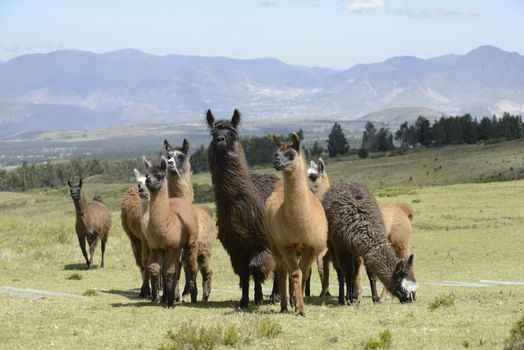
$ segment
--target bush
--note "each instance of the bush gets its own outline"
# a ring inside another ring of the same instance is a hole
[[[504,350],[513,350],[524,349],[524,313],[521,318],[513,325],[510,331],[510,337],[504,341]]]
[[[455,295],[451,294],[447,295],[438,296],[429,304],[429,308],[432,312],[433,311],[441,307],[446,307],[444,308],[450,307],[455,305],[454,299],[455,300],[456,299]]]
[[[77,273],[74,273],[72,274],[66,279],[71,280],[82,280],[82,275],[81,275]]]
[[[369,154],[368,150],[365,148],[360,148],[358,151],[358,156],[361,160],[362,159],[368,158]]]
[[[98,296],[98,291],[95,289],[89,288],[91,289],[87,289],[83,294],[83,296],[94,297],[94,296]]]
[[[367,340],[367,341],[363,343],[364,349],[389,349],[391,345],[392,340],[392,336],[390,331],[387,329],[380,333],[378,338],[371,338]]]

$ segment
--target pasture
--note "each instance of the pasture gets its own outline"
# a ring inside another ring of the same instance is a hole
[[[481,283],[475,287],[440,285],[444,281],[477,283],[483,280],[524,281],[522,249],[524,245],[524,180],[499,182],[475,183],[492,176],[499,180],[524,171],[524,156],[521,141],[489,146],[465,146],[425,151],[401,157],[355,161],[340,160],[327,164],[331,179],[352,179],[368,184],[379,202],[409,202],[415,210],[412,251],[415,255],[415,273],[420,286],[415,303],[402,305],[396,300],[388,300],[373,306],[367,287],[360,303],[352,306],[338,306],[335,297],[324,299],[313,297],[306,300],[306,318],[298,317],[292,313],[280,314],[278,305],[250,306],[248,313],[234,311],[240,296],[238,278],[232,271],[229,258],[219,242],[215,241],[213,286],[209,303],[181,304],[171,310],[137,298],[141,279],[133,258],[129,242],[120,225],[119,201],[130,184],[98,184],[85,182],[86,198],[100,194],[112,212],[113,222],[106,253],[106,268],[86,271],[74,230],[74,208],[66,188],[34,190],[22,193],[0,192],[0,347],[8,349],[48,348],[81,349],[100,348],[123,349],[156,349],[172,343],[167,334],[189,326],[223,327],[234,326],[250,339],[238,347],[253,349],[264,347],[280,349],[363,348],[387,329],[391,335],[390,349],[413,349],[502,348],[511,327],[524,313],[524,286]],[[283,330],[273,337],[255,335],[256,323],[268,319],[279,324]],[[314,265],[312,291],[317,296],[321,287]],[[332,268],[330,293],[334,296],[337,291],[335,274]],[[198,183],[210,182],[207,173],[193,178]],[[68,293],[64,295],[44,295],[40,291]],[[100,263],[100,250],[96,249],[95,266]],[[44,298],[32,299],[14,295],[15,293]],[[266,282],[263,292],[269,295],[271,284]],[[202,296],[199,276],[199,301]],[[24,287],[39,291],[22,291]]]

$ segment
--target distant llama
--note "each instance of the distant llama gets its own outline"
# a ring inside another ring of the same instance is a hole
[[[300,146],[300,140],[297,134],[293,133],[291,142],[283,143],[274,138],[278,148],[275,154],[274,165],[275,169],[283,172],[283,181],[278,182],[273,193],[266,201],[264,216],[264,226],[270,242],[271,250],[276,260],[282,313],[287,311],[287,290],[286,286],[289,272],[292,282],[291,289],[293,293],[297,314],[304,316],[305,310],[303,297],[305,282],[309,276],[311,265],[318,255],[326,248],[327,234],[327,221],[320,200],[308,189],[307,168],[305,159],[301,153]]]
[[[411,221],[413,218],[413,208],[408,204],[403,203],[391,204],[379,204],[378,205],[384,220],[385,231],[386,237],[391,244],[396,256],[402,259],[407,260],[410,255]],[[311,160],[308,175],[310,189],[321,199],[330,187],[329,177],[326,172],[326,165],[320,157],[317,164]],[[329,279],[329,264],[330,258],[329,254],[321,254],[317,260],[319,274],[322,286],[322,290],[320,296],[328,295]],[[376,294],[372,296],[374,302],[384,299],[387,295],[387,289],[384,288],[380,297]],[[357,277],[357,288],[359,295],[361,292],[360,283],[360,279]],[[415,292],[411,295],[415,300]],[[372,287],[372,292],[377,288]]]
[[[208,125],[212,138],[208,148],[208,162],[214,190],[217,216],[218,238],[229,255],[234,272],[240,277],[240,286],[242,290],[242,295],[239,306],[242,309],[247,309],[249,302],[249,280],[252,275],[255,283],[255,301],[258,305],[263,302],[262,284],[266,278],[272,275],[275,269],[275,263],[270,251],[266,235],[263,230],[262,219],[265,200],[271,193],[278,179],[276,176],[250,174],[238,132],[238,128],[241,118],[240,112],[235,110],[231,120],[216,120],[209,109],[206,115]],[[273,286],[272,301],[275,297],[275,282]]]
[[[184,138],[182,146],[173,148],[166,139],[164,144],[167,154],[167,178],[169,198],[183,198],[189,201],[193,202],[194,198],[192,180],[192,173],[189,152],[189,142]],[[212,210],[205,206],[200,208],[196,207],[199,223],[198,248],[197,260],[199,269],[202,275],[203,301],[208,301],[211,289],[213,271],[212,266],[212,254],[213,244],[216,238],[216,233],[215,224],[212,217],[213,215]],[[185,268],[186,283],[182,294],[182,298],[189,294],[189,274]]]
[[[154,166],[148,167],[146,177],[146,185],[150,193],[149,208],[149,220],[145,234],[150,250],[149,263],[148,267],[151,275],[152,293],[152,299],[155,304],[160,302],[159,290],[161,277],[163,277],[164,293],[162,297],[169,308],[175,305],[175,294],[181,258],[189,273],[189,286],[192,304],[197,301],[196,273],[198,268],[197,259],[198,219],[195,209],[189,200],[178,198],[169,198],[166,178],[167,166],[167,160],[162,157],[160,166]]]
[[[147,222],[149,214],[149,192],[145,184],[145,176],[140,173],[137,169],[134,169],[134,175],[138,185],[129,187],[120,204],[121,214],[121,220],[122,226],[130,241],[136,264],[140,269],[142,277],[142,285],[140,289],[139,297],[144,298],[150,296],[149,273],[147,266],[149,257],[149,247],[144,233],[147,226]]]
[[[92,201],[88,203],[85,198],[82,188],[82,178],[78,184],[74,185],[68,180],[70,195],[74,202],[76,213],[76,221],[75,228],[81,250],[86,262],[88,269],[92,269],[94,253],[99,241],[101,242],[102,257],[100,267],[104,268],[104,255],[109,232],[112,225],[112,219],[109,211],[100,196],[95,196]],[[86,239],[89,244],[90,250],[90,255],[89,260],[86,249]]]

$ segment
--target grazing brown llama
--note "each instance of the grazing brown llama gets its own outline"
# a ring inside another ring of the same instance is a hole
[[[161,276],[163,277],[164,299],[168,307],[174,306],[175,300],[175,294],[181,258],[189,273],[191,302],[195,303],[197,299],[196,275],[198,267],[197,258],[198,218],[195,209],[190,201],[179,198],[169,198],[166,178],[167,160],[162,157],[160,166],[154,166],[148,167],[146,177],[146,185],[150,193],[149,208],[149,219],[145,236],[150,247],[149,270],[151,276],[152,292],[152,299],[154,303],[160,302],[159,289]]]
[[[137,169],[134,169],[135,178],[137,182],[137,186],[130,187],[125,194],[120,204],[121,214],[121,220],[122,226],[130,241],[136,264],[140,269],[142,277],[142,285],[140,289],[139,297],[144,298],[150,296],[149,273],[147,266],[149,255],[149,247],[144,232],[144,228],[147,228],[149,197],[149,192],[145,184],[145,176],[141,174]]]
[[[192,180],[192,173],[189,152],[189,143],[185,138],[181,147],[173,148],[166,139],[164,144],[167,154],[167,172],[168,192],[170,198],[183,198],[189,201],[193,202],[194,198]],[[212,252],[213,244],[216,238],[216,233],[215,224],[212,217],[212,210],[208,207],[196,208],[199,223],[198,246],[198,253],[197,258],[198,266],[202,276],[203,300],[208,301],[211,290],[212,278],[213,273],[212,264]],[[184,269],[186,278],[185,286],[182,294],[182,298],[189,294],[189,273]]]
[[[413,208],[408,204],[403,203],[391,204],[379,204],[378,205],[384,221],[385,231],[385,236],[391,244],[396,256],[402,259],[407,259],[410,255],[411,221],[413,217]],[[324,161],[319,157],[318,165],[311,161],[308,171],[309,185],[310,189],[322,200],[326,192],[330,186],[329,178],[325,170],[326,168]],[[329,294],[328,290],[329,284],[329,264],[330,258],[329,254],[321,255],[320,255],[317,261],[322,288],[321,296]],[[358,294],[361,295],[360,278],[357,276],[357,286]],[[387,289],[383,289],[380,300],[384,299],[387,295]],[[373,295],[374,303],[379,300],[378,295]],[[415,299],[415,293],[413,293],[413,299]]]
[[[95,196],[92,201],[88,203],[85,198],[82,188],[82,178],[78,184],[74,185],[68,180],[70,195],[74,202],[76,213],[76,221],[75,228],[80,246],[88,268],[92,270],[94,253],[99,241],[101,242],[101,247],[102,255],[100,267],[104,268],[104,255],[109,232],[112,225],[112,219],[109,211],[99,196]],[[86,239],[89,244],[90,250],[89,260],[86,249]]]
[[[287,311],[287,285],[288,273],[292,281],[292,289],[297,314],[305,315],[303,295],[305,283],[309,276],[311,265],[318,255],[326,248],[327,234],[327,220],[320,201],[308,188],[307,167],[305,160],[300,150],[300,140],[297,134],[293,133],[291,142],[281,143],[274,136],[274,140],[278,147],[273,164],[276,170],[283,172],[283,181],[278,182],[274,191],[266,201],[264,216],[264,227],[270,242],[271,250],[277,263],[278,284],[280,293],[281,312]]]
[[[241,118],[240,112],[235,110],[231,120],[216,120],[209,109],[206,116],[212,139],[208,148],[208,162],[214,190],[216,206],[218,233],[218,238],[229,255],[234,272],[239,275],[242,294],[239,307],[243,309],[247,308],[249,303],[249,278],[253,276],[255,287],[255,301],[258,305],[263,301],[262,282],[274,272],[275,263],[270,251],[266,235],[263,230],[262,219],[265,200],[271,193],[278,178],[270,175],[260,175],[250,174],[237,129]],[[276,297],[275,282],[273,286],[272,300]]]

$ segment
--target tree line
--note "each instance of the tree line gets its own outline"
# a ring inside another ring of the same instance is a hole
[[[388,128],[382,127],[377,129],[372,122],[368,122],[363,133],[361,148],[354,151],[361,158],[366,158],[370,152],[389,151],[396,148],[394,139],[401,149],[420,145],[428,147],[439,147],[455,144],[469,144],[496,139],[511,139],[524,137],[524,128],[522,117],[504,113],[501,118],[485,117],[479,121],[468,114],[452,117],[442,117],[432,123],[420,115],[412,125],[405,121],[393,134]],[[81,160],[80,158],[74,158],[68,161],[57,163],[34,164],[30,165],[24,162],[21,166],[9,171],[0,168],[0,191],[17,191],[41,187],[54,187],[66,185],[68,179],[75,179],[104,174],[109,176],[109,180],[128,181],[132,178],[133,168],[141,169],[143,167],[141,158],[123,160],[103,161],[96,159]],[[334,123],[326,141],[316,140],[303,150],[308,157],[347,155],[350,151],[349,143],[339,123]],[[265,166],[271,164],[275,148],[271,135],[261,136],[247,136],[240,138],[249,166]],[[203,144],[193,152],[191,157],[192,171],[196,173],[207,171],[207,148]],[[302,129],[297,132],[300,138],[305,138]],[[154,158],[160,155],[149,155]]]

